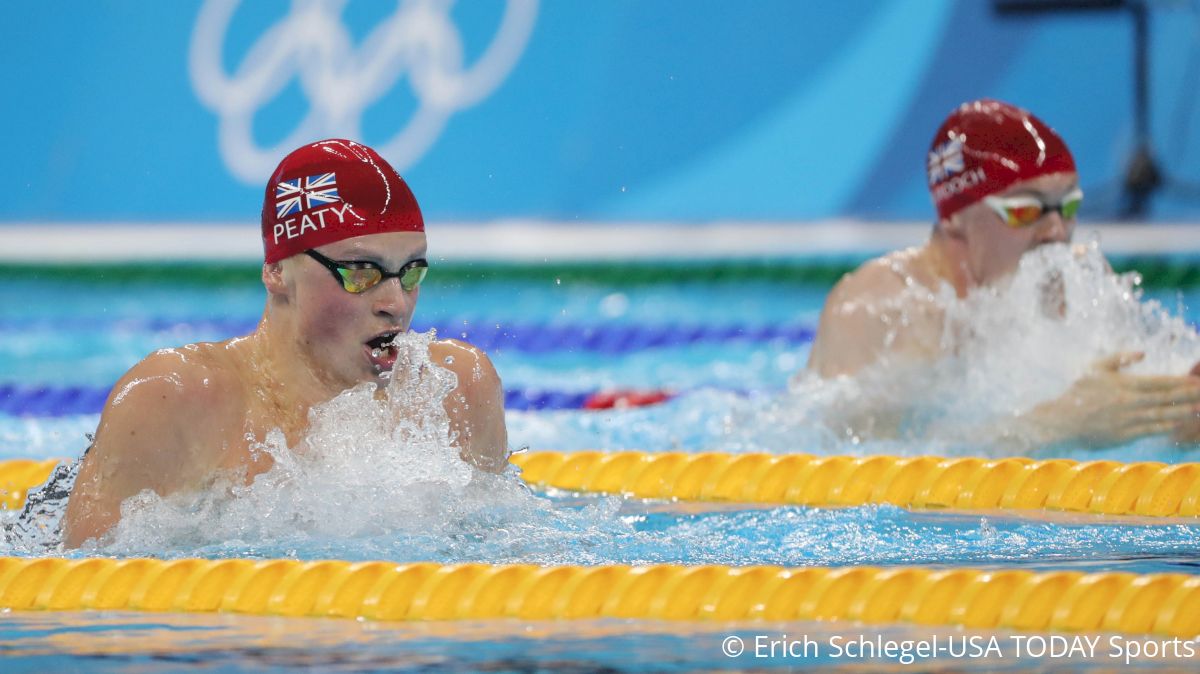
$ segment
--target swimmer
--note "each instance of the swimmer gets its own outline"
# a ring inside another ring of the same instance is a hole
[[[64,517],[63,544],[73,548],[110,530],[120,519],[122,501],[147,489],[165,495],[203,489],[221,474],[244,474],[246,484],[271,467],[273,460],[250,446],[278,428],[291,448],[299,446],[306,434],[309,409],[363,382],[385,383],[398,356],[392,338],[408,331],[428,264],[423,218],[411,190],[393,168],[370,147],[334,138],[299,148],[283,159],[267,184],[261,219],[265,258],[261,274],[267,297],[261,321],[251,334],[217,343],[200,343],[158,351],[133,367],[115,385],[102,413],[93,445],[83,460]],[[430,359],[456,373],[458,384],[443,402],[462,458],[487,472],[501,472],[508,463],[502,385],[486,354],[459,340],[441,340],[430,343]]]
[[[927,242],[919,247],[894,252],[868,262],[839,281],[826,300],[807,368],[821,378],[856,375],[871,365],[900,366],[932,362],[943,355],[944,312],[937,293],[948,286],[960,300],[977,288],[998,284],[1014,272],[1024,254],[1044,244],[1070,243],[1082,197],[1073,157],[1060,135],[1031,113],[996,100],[981,100],[963,104],[949,115],[935,135],[928,157],[928,182],[939,217]],[[1059,399],[1040,404],[1019,420],[1021,444],[1039,446],[1070,442],[1099,447],[1123,443],[1146,435],[1173,434],[1179,437],[1196,424],[1200,401],[1200,378],[1187,376],[1139,376],[1122,371],[1145,356],[1139,353],[1116,353],[1100,361]]]

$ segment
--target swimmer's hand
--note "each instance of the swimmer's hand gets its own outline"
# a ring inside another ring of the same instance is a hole
[[[1193,445],[1200,444],[1200,416],[1198,416],[1183,424],[1171,434],[1172,440],[1179,445]],[[1190,369],[1189,376],[1200,381],[1200,361]]]
[[[1124,368],[1142,360],[1146,354],[1139,352],[1125,352],[1112,355],[1095,363],[1091,371],[1079,379],[1058,399],[1041,404],[1025,416],[1038,445],[1079,444],[1094,448],[1122,444],[1145,436],[1171,434],[1175,438],[1189,429],[1200,439],[1200,376],[1137,375],[1121,372]]]

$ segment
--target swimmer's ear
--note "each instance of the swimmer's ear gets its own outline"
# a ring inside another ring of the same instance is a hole
[[[943,234],[951,238],[963,238],[965,225],[964,224],[961,215],[963,211],[959,210],[947,218],[940,219],[938,223],[939,228]]]
[[[269,294],[282,295],[287,293],[287,285],[284,276],[282,262],[276,262],[274,263],[265,263],[262,268],[262,280],[265,287]]]

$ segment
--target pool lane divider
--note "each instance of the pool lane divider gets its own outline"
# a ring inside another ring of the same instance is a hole
[[[703,344],[756,343],[808,344],[815,338],[815,325],[795,323],[661,324],[618,323],[570,324],[502,321],[484,318],[470,319],[448,319],[433,323],[417,322],[413,329],[422,333],[434,328],[440,337],[461,338],[486,351],[509,350],[536,354],[560,352],[588,352],[612,355],[632,353],[654,348],[680,348]],[[26,335],[33,331],[62,333],[101,332],[137,333],[170,333],[185,340],[202,338],[222,339],[253,332],[258,318],[188,320],[160,318],[134,319],[94,319],[41,320],[0,319],[0,333],[18,333]]]
[[[1038,460],[1020,457],[997,458],[948,458],[932,456],[818,456],[806,454],[643,452],[562,452],[538,451],[512,456],[527,484],[570,491],[611,493],[643,498],[829,507],[886,504],[913,509],[996,510],[1049,510],[1122,516],[1171,517],[1200,517],[1200,463],[1167,464],[1158,462],[1076,461],[1064,459]]]
[[[513,619],[529,620],[632,619],[687,621],[844,621],[871,625],[908,624],[1030,631],[1108,632],[1192,638],[1200,634],[1200,575],[1099,572],[854,567],[811,568],[654,565],[557,566],[326,561],[207,559],[5,558],[0,558],[0,608],[15,610],[135,610],[161,612],[224,612],[257,615],[357,618],[383,621]]]
[[[1167,464],[1156,462],[1076,461],[1063,459],[1039,460],[1017,457],[996,459],[923,456],[836,456],[662,452],[537,451],[511,457],[530,486],[571,491],[620,494],[638,498],[823,507],[841,507],[886,504],[905,508],[968,511],[1057,511],[1114,516],[1200,518],[1200,463]],[[21,508],[27,491],[45,482],[58,461],[13,460],[0,462],[0,507]]]
[[[569,391],[561,390],[524,388],[505,390],[505,409],[519,411],[596,410],[641,407],[665,402],[675,396],[675,392],[654,389],[638,390]],[[85,387],[21,386],[10,384],[0,384],[0,415],[23,417],[57,417],[75,415],[100,414],[112,387]]]
[[[426,282],[426,286],[468,286],[480,283],[533,284],[537,285],[586,284],[621,289],[644,286],[752,284],[756,283],[787,287],[803,286],[827,288],[879,252],[868,250],[773,256],[749,256],[715,259],[586,260],[544,262],[506,262],[475,260],[437,260]],[[7,260],[0,262],[0,281],[12,283],[33,282],[44,288],[52,284],[79,283],[89,286],[144,284],[176,287],[261,288],[261,265],[251,261],[132,261],[80,263],[73,261],[40,260],[34,263],[20,263]],[[1157,253],[1109,253],[1108,258],[1117,273],[1136,271],[1141,277],[1143,287],[1176,289],[1200,286],[1200,257],[1191,251],[1172,251]],[[1174,233],[1165,235],[1173,241],[1178,238]]]

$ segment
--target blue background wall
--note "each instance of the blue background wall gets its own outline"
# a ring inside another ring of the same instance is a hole
[[[924,181],[924,157],[931,134],[948,110],[963,100],[990,95],[1034,110],[1062,133],[1076,152],[1091,218],[1115,217],[1124,167],[1133,146],[1131,20],[1123,11],[1017,18],[997,16],[988,0],[713,1],[554,0],[531,7],[537,15],[516,63],[488,94],[451,114],[411,161],[397,159],[431,219],[483,220],[510,217],[598,221],[747,219],[781,221],[849,216],[877,220],[918,220],[932,217]],[[203,11],[220,13],[221,1],[111,1],[10,4],[0,25],[6,158],[0,169],[9,196],[0,205],[0,221],[240,221],[256,219],[266,173],[238,176],[218,144],[222,118],[197,90],[188,64]],[[1150,218],[1194,221],[1200,214],[1200,144],[1200,51],[1195,3],[1152,3],[1151,102],[1154,151],[1172,181],[1153,201]],[[308,5],[265,0],[231,6],[226,35],[213,59],[232,77],[272,26]],[[251,134],[261,148],[283,142],[321,92],[306,91],[297,77],[268,82],[270,100],[253,111]],[[357,116],[360,140],[382,146],[412,119],[419,102],[410,85],[413,71],[400,65],[376,101]],[[473,0],[452,5],[428,3],[428,12],[447,14],[469,64],[478,58],[494,35],[506,7],[500,0]],[[296,68],[353,67],[356,52],[396,4],[350,0],[342,10],[329,9],[351,40],[339,56],[301,61]],[[348,128],[333,124],[314,130],[311,141]]]

